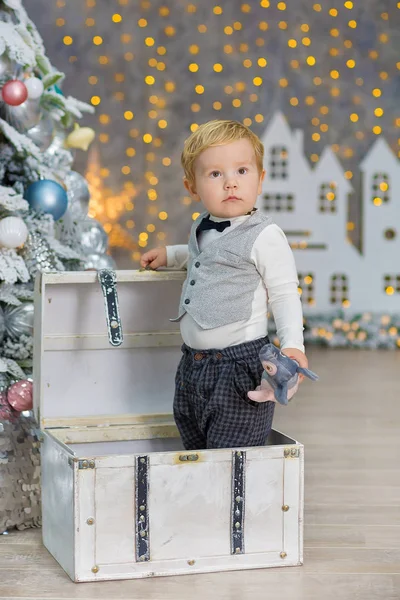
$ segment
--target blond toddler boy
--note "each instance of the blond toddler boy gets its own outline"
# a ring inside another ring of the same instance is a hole
[[[263,370],[259,357],[260,348],[268,342],[267,310],[272,311],[282,352],[298,361],[303,368],[308,366],[303,343],[303,319],[294,257],[283,231],[268,217],[255,208],[265,174],[263,166],[263,144],[252,131],[237,121],[216,120],[201,125],[185,142],[182,157],[185,186],[193,200],[203,203],[205,211],[194,221],[188,244],[154,249],[145,253],[141,260],[141,267],[155,269],[162,267],[187,268],[187,277],[183,287],[178,316],[183,340],[182,357],[177,371],[174,405],[174,416],[186,450],[198,449],[254,446],[265,444],[272,425],[275,404],[271,401],[259,403],[248,400],[247,392],[256,388],[260,383]]]

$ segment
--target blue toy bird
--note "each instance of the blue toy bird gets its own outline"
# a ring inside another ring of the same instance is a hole
[[[249,399],[258,402],[273,401],[274,399],[283,405],[287,405],[289,401],[298,389],[299,383],[298,375],[301,374],[314,381],[318,380],[318,376],[308,369],[301,368],[297,362],[282,353],[277,347],[272,344],[266,344],[261,350],[259,355],[264,369],[261,384],[256,390],[248,392]]]

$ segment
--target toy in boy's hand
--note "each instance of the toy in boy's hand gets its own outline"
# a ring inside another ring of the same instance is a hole
[[[275,400],[286,406],[288,402],[297,391],[299,384],[299,373],[314,381],[318,380],[318,376],[310,370],[300,367],[296,361],[283,354],[277,347],[272,344],[266,344],[261,350],[259,354],[264,370],[260,386],[253,391],[248,392],[249,399],[258,402],[263,402]]]

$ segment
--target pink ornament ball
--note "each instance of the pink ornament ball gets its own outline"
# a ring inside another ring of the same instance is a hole
[[[22,81],[16,80],[10,80],[3,86],[2,91],[2,96],[3,100],[7,105],[14,106],[19,106],[27,100],[28,96],[28,91],[26,85]]]
[[[8,389],[7,398],[9,403],[13,409],[19,412],[29,410],[31,410],[33,406],[33,387],[32,382],[25,380],[21,380],[11,385]]]
[[[15,422],[18,418],[18,413],[12,408],[8,402],[7,397],[7,391],[2,391],[0,394],[0,421],[4,421]]]

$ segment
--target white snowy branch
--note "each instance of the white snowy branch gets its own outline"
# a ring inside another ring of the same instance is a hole
[[[9,305],[18,306],[22,304],[22,302],[9,290],[11,290],[11,286],[6,285],[4,286],[0,286],[0,302],[2,302]]]
[[[9,373],[18,379],[24,379],[26,376],[24,372],[21,368],[17,363],[17,362],[9,358],[1,357],[0,360],[0,372]]]
[[[47,237],[49,236],[54,237],[55,231],[54,220],[51,214],[42,213],[38,213],[31,211],[25,218],[25,223],[27,226],[29,231],[37,232],[43,237]]]
[[[66,99],[66,107],[69,112],[74,115],[78,118],[82,118],[82,112],[85,112],[93,114],[95,111],[94,107],[86,103],[76,99],[74,97],[68,96]]]
[[[64,245],[55,238],[53,237],[46,237],[46,240],[51,249],[54,251],[57,256],[63,259],[67,259],[78,260],[83,259],[83,256],[71,248]]]
[[[0,205],[7,210],[12,211],[26,211],[29,209],[29,205],[27,201],[11,187],[0,186]]]
[[[0,285],[0,301],[6,304],[10,304],[14,306],[18,306],[22,303],[21,300],[33,300],[34,295],[32,290],[28,289],[24,286],[18,285],[12,285],[4,283]]]
[[[0,129],[4,134],[5,136],[15,148],[18,153],[24,153],[33,156],[39,163],[41,159],[40,151],[38,147],[26,136],[17,132],[15,129],[4,120],[0,118]]]
[[[14,249],[0,248],[0,279],[9,284],[13,284],[18,281],[25,282],[29,281],[30,276],[23,259],[18,255]]]
[[[36,57],[33,49],[21,35],[21,31],[15,26],[12,26],[10,23],[0,22],[0,55],[5,53],[13,60],[22,65],[32,67],[36,66]]]
[[[2,342],[2,358],[11,358],[17,361],[23,361],[23,364],[19,366],[29,368],[29,363],[32,363],[33,349],[33,337],[26,335],[22,335],[17,339],[8,338]]]
[[[70,96],[67,98],[47,88],[54,82],[64,79],[64,74],[54,68],[46,55],[43,41],[35,25],[26,12],[20,0],[3,0],[6,5],[13,10],[19,21],[18,25],[0,22],[0,55],[5,53],[13,60],[22,65],[38,68],[44,77],[46,91],[42,98],[43,106],[57,122],[65,116],[81,119],[84,113],[94,113],[94,107]]]

